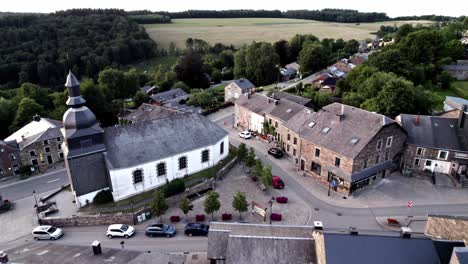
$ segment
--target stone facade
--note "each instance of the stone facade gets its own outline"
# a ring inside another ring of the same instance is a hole
[[[62,149],[63,137],[58,137],[39,141],[31,144],[22,149],[20,155],[22,164],[26,166],[32,166],[39,170],[39,172],[43,172],[49,168],[54,164],[58,163],[63,162],[64,158]]]
[[[2,141],[0,141],[0,178],[5,177],[7,177],[16,175],[20,173],[20,167],[21,163],[19,149],[11,146],[7,144]]]
[[[225,87],[225,102],[232,101],[238,98],[242,94],[255,92],[255,88],[253,87],[249,89],[244,89],[244,92],[235,82],[231,82],[230,84]]]

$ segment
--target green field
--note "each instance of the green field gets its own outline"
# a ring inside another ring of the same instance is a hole
[[[423,21],[397,21],[370,23],[362,23],[358,24],[350,23],[345,23],[323,22],[308,20],[276,18],[230,18],[226,19],[173,19],[171,24],[155,24],[145,25],[146,30],[153,39],[162,47],[166,49],[173,40],[179,48],[184,48],[185,40],[190,37],[195,38],[202,39],[212,44],[219,42],[226,44],[232,44],[237,46],[254,41],[261,41],[274,42],[281,39],[289,39],[296,34],[313,34],[320,38],[337,38],[362,40],[368,38],[376,38],[370,33],[378,31],[381,25],[399,25],[407,23],[416,24],[427,24],[433,22]]]

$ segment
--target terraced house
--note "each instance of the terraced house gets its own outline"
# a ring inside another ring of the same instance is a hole
[[[406,133],[396,122],[385,116],[338,103],[334,103],[324,107],[316,113],[305,108],[283,124],[282,135],[284,145],[287,153],[292,156],[298,165],[298,169],[311,176],[315,177],[338,192],[345,194],[351,194],[364,187],[370,185],[389,174],[392,170],[397,169],[403,151],[406,138]]]

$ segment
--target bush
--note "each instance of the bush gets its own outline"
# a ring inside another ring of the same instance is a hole
[[[179,179],[175,179],[167,184],[166,185],[164,190],[165,196],[165,197],[169,197],[183,192],[185,191],[185,184],[183,180]]]
[[[96,194],[96,195],[93,200],[93,203],[99,204],[110,203],[108,202],[113,202],[113,198],[112,193],[110,190],[103,190]]]
[[[180,217],[178,216],[171,216],[170,219],[171,222],[180,222]]]
[[[227,221],[227,220],[231,220],[232,218],[232,214],[228,213],[223,213],[222,216],[222,220]]]
[[[205,221],[205,215],[203,214],[199,214],[201,215],[196,215],[196,221]]]

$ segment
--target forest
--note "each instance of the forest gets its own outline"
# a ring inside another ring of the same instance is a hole
[[[44,15],[34,14],[20,15],[7,15],[0,18],[0,35],[3,39],[0,43],[0,89],[13,88],[27,82],[34,83],[54,89],[63,89],[63,79],[68,69],[67,63],[77,75],[95,78],[100,71],[107,67],[120,67],[120,66],[154,57],[157,52],[157,46],[149,37],[143,28],[127,16],[126,11],[113,9],[107,10],[75,9]]]

